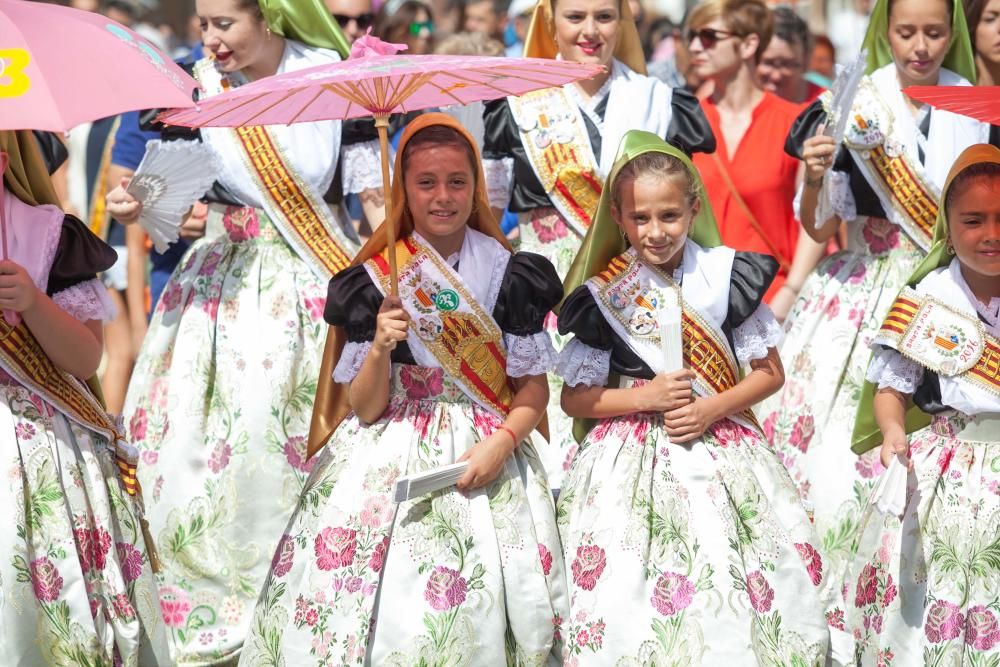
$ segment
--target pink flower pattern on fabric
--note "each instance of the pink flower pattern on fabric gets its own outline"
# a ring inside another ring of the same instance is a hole
[[[653,607],[661,614],[668,617],[676,614],[685,609],[692,603],[695,592],[695,588],[691,581],[684,575],[672,572],[666,572],[658,578],[651,600]]]
[[[424,594],[425,600],[430,603],[431,607],[437,611],[447,611],[462,604],[465,600],[467,591],[467,583],[458,571],[444,566],[436,566],[429,577]]]
[[[746,585],[752,607],[759,613],[766,613],[770,611],[774,597],[774,591],[761,572],[758,570],[747,575]]]
[[[573,561],[571,567],[574,583],[585,590],[593,590],[606,566],[606,555],[604,549],[596,545],[582,545],[577,548],[576,556]]]
[[[64,581],[55,565],[48,557],[43,557],[30,562],[30,574],[35,598],[42,602],[53,602],[58,598],[63,586]]]
[[[314,547],[317,565],[322,570],[329,570],[346,567],[354,563],[357,547],[357,534],[356,530],[340,527],[328,527],[323,529],[315,539]]]
[[[957,638],[964,630],[965,619],[958,606],[953,603],[942,600],[936,600],[927,611],[924,629],[927,639],[933,643],[939,643]]]

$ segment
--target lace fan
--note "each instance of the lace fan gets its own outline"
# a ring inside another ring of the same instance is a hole
[[[164,252],[170,244],[178,240],[180,227],[184,216],[194,203],[213,185],[218,169],[214,151],[205,144],[191,141],[180,141],[166,142],[155,140],[147,143],[146,152],[126,191],[144,204],[138,223],[145,229],[158,252]]]
[[[854,61],[840,69],[831,88],[832,98],[830,108],[832,119],[836,122],[833,126],[828,122],[824,134],[833,138],[837,146],[843,141],[855,97],[866,68],[868,51],[864,49]]]

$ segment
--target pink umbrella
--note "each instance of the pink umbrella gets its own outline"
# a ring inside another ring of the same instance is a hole
[[[129,29],[101,15],[60,6],[22,0],[0,0],[0,130],[30,129],[63,132],[82,123],[136,109],[190,106],[197,82],[147,41]],[[3,258],[8,259],[7,232],[3,203],[0,197],[0,236]],[[13,325],[18,320],[15,313],[4,313],[5,319]]]
[[[99,14],[51,4],[21,0],[0,0],[0,129],[29,129],[62,132],[82,123],[136,109],[190,106],[197,82],[146,40],[127,28]]]
[[[489,100],[562,85],[596,75],[604,67],[550,59],[436,55],[411,56],[394,54],[400,47],[367,35],[353,44],[351,59],[266,78],[199,102],[196,106],[164,113],[160,119],[168,124],[192,127],[228,127],[281,124],[374,116],[380,139],[384,190],[386,194],[387,235],[390,247],[395,244],[395,232],[391,224],[391,213],[387,127],[390,114]],[[392,292],[396,293],[395,253],[389,252]]]

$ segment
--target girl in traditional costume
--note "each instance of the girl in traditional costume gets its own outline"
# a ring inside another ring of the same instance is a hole
[[[964,151],[947,177],[931,251],[907,282],[878,331],[854,434],[854,451],[862,452],[881,443],[881,461],[889,467],[861,520],[859,546],[848,588],[849,626],[857,639],[857,664],[913,665],[918,664],[994,665],[1000,655],[1000,589],[1000,373],[1000,149],[979,144]]]
[[[380,229],[348,269],[331,280],[325,314],[341,343],[331,347],[335,382],[348,384],[353,413],[337,426],[335,400],[317,400],[315,427],[328,424],[335,429],[315,463],[295,514],[279,544],[253,620],[243,665],[297,664],[445,665],[538,665],[557,660],[561,625],[566,619],[565,579],[553,505],[542,464],[528,435],[542,417],[548,396],[545,375],[556,359],[542,322],[563,292],[550,262],[529,252],[512,254],[490,211],[474,139],[450,116],[434,112],[414,119],[404,131],[397,154],[392,197],[400,239],[392,249]],[[393,503],[395,478],[458,462],[470,462],[457,487]],[[390,296],[389,252],[394,252],[399,268],[399,298]],[[318,396],[331,397],[331,387],[324,386]]]
[[[877,454],[852,455],[849,440],[869,355],[869,346],[894,297],[929,248],[941,190],[949,166],[966,146],[989,140],[989,125],[916,103],[902,93],[905,86],[914,84],[967,85],[975,70],[959,0],[895,0],[880,0],[875,6],[865,44],[868,51],[867,67],[850,110],[833,110],[829,93],[805,110],[790,133],[786,147],[805,161],[807,175],[801,203],[802,226],[817,240],[825,242],[846,221],[849,240],[848,249],[824,260],[807,280],[785,325],[787,334],[780,353],[789,375],[783,390],[758,408],[766,434],[814,510],[816,525],[828,563],[844,577],[861,509],[881,469]],[[845,112],[850,114],[842,148],[821,132]]]
[[[6,482],[0,486],[0,504],[12,519],[0,540],[0,663],[6,666],[65,665],[171,665],[148,549],[142,526],[141,501],[135,481],[136,451],[120,439],[121,432],[104,410],[92,379],[102,355],[101,324],[114,314],[97,274],[114,265],[115,251],[91,234],[79,219],[63,214],[31,133],[2,131],[0,135],[0,212],[4,220],[4,258],[0,268],[0,417],[3,421]]]
[[[772,257],[723,247],[698,173],[684,154],[648,132],[628,132],[602,195],[600,207],[566,283],[571,292],[559,311],[560,332],[574,337],[559,357],[558,370],[566,382],[561,404],[576,419],[582,441],[559,497],[560,533],[570,574],[570,617],[563,625],[566,664],[600,665],[710,664],[715,665],[822,665],[829,651],[827,604],[835,599],[838,583],[829,580],[810,522],[787,473],[768,445],[749,406],[780,387],[784,376],[776,348],[782,331],[762,299],[779,267]],[[660,314],[671,307],[676,311],[672,353],[665,353]],[[749,364],[750,372],[740,379],[742,364]]]
[[[520,248],[546,256],[564,278],[597,209],[603,178],[608,173],[622,137],[630,128],[651,131],[687,152],[715,150],[715,138],[696,98],[685,90],[671,88],[659,80],[645,76],[645,60],[628,2],[621,0],[540,0],[536,6],[526,41],[524,56],[604,64],[608,71],[588,80],[485,104],[484,166],[488,180],[491,205],[499,211],[507,207],[519,216]],[[553,485],[557,488],[576,444],[571,435],[571,424],[557,406],[561,382],[551,377],[549,415],[553,417],[551,445],[544,448],[543,457]],[[563,345],[552,321],[549,328],[558,349]]]
[[[326,204],[341,182],[348,191],[381,184],[375,143],[352,143],[341,123],[332,121],[281,126],[204,129],[194,134],[184,131],[170,146],[199,138],[215,150],[220,168],[217,183],[206,196],[209,211],[205,236],[192,245],[163,292],[136,365],[123,414],[141,456],[140,479],[149,493],[149,517],[164,565],[160,592],[177,662],[192,664],[232,660],[239,652],[272,553],[308,475],[306,439],[326,330],[322,317],[327,280],[348,265],[360,246],[347,235],[349,223]],[[320,0],[198,0],[208,58],[194,64],[194,74],[210,96],[250,79],[337,61],[347,53],[343,35]]]

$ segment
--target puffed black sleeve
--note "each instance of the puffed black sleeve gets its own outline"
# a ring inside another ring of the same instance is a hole
[[[574,334],[576,339],[590,347],[601,350],[611,351],[610,371],[616,374],[648,379],[654,378],[654,373],[614,331],[601,312],[592,294],[586,285],[581,285],[569,295],[561,307],[558,322],[559,332],[564,335]]]
[[[341,271],[330,280],[325,308],[324,317],[328,324],[342,327],[345,331],[349,342],[366,342],[374,339],[377,314],[384,297],[372,281],[364,266],[354,266]]]
[[[65,145],[56,134],[52,132],[35,130],[33,133],[42,156],[48,172],[51,175],[63,165],[69,156],[67,147]]]
[[[778,272],[779,264],[772,256],[753,252],[736,252],[732,268],[730,283],[729,305],[726,323],[730,328],[735,329],[749,318],[761,303],[765,294]]]
[[[520,143],[516,124],[506,98],[501,98],[484,102],[483,118],[484,124],[484,133],[482,157],[486,159],[500,159],[513,156],[515,147]]]
[[[695,96],[687,90],[674,88],[671,97],[672,116],[665,140],[690,155],[694,153],[713,153],[716,149],[716,139],[709,123],[699,102]]]
[[[790,156],[802,161],[803,145],[806,139],[813,136],[820,124],[827,122],[828,116],[819,98],[803,109],[793,123],[785,142],[785,152]]]
[[[64,219],[47,286],[47,294],[50,296],[81,283],[96,278],[97,274],[109,269],[115,264],[118,256],[114,249],[96,236],[77,218],[67,214]]]
[[[544,256],[527,252],[518,252],[512,256],[507,266],[493,313],[494,318],[503,332],[517,336],[530,336],[543,331],[545,317],[562,299],[563,292],[561,282],[552,264]]]

